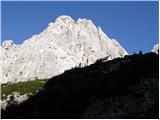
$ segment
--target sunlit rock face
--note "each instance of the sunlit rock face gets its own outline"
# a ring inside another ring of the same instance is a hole
[[[154,46],[152,50],[152,52],[156,52],[154,53],[159,54],[159,44],[158,44],[154,45]]]
[[[14,44],[11,40],[4,42],[0,48],[1,56],[2,69],[1,76],[1,83],[14,82],[25,81],[37,79],[43,79],[50,78],[59,74],[63,73],[65,70],[73,68],[77,66],[81,67],[89,65],[93,63],[98,59],[108,56],[112,59],[119,57],[124,57],[127,53],[121,45],[115,40],[110,38],[104,33],[100,27],[97,28],[92,22],[91,20],[83,19],[79,18],[76,22],[69,16],[60,16],[53,22],[49,23],[48,27],[38,35],[34,35],[30,38],[24,41],[22,44],[18,45]]]

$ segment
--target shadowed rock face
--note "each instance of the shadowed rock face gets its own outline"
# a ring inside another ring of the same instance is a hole
[[[11,106],[6,109],[6,111],[2,111],[2,118],[62,118],[60,119],[67,118],[112,118],[116,119],[121,118],[121,119],[128,118],[158,118],[159,114],[159,98],[159,68],[158,70],[159,62],[159,58],[158,54],[152,53],[148,53],[144,55],[140,54],[140,55],[137,54],[129,56],[125,56],[124,58],[119,58],[106,62],[101,59],[97,61],[93,64],[87,67],[81,68],[75,68],[71,70],[66,71],[62,74],[58,76],[54,77],[48,81],[43,90],[23,103],[17,106]]]
[[[105,57],[110,55],[112,59],[119,57],[124,57],[127,53],[116,40],[110,38],[104,33],[100,27],[98,28],[93,24],[91,20],[83,19],[79,19],[75,22],[71,17],[67,16],[60,16],[54,21],[56,22],[49,23],[48,27],[39,34],[38,35],[34,35],[30,38],[24,41],[23,44],[13,46],[13,41],[5,41],[1,47],[0,51],[2,54],[0,61],[2,64],[2,72],[1,83],[25,81],[37,79],[44,79],[53,77],[62,73],[66,70],[73,68],[76,66],[82,67],[94,63],[97,59]]]

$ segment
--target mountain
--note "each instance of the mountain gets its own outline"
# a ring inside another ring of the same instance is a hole
[[[93,64],[89,66],[80,68],[75,68],[71,70],[67,70],[62,74],[52,78],[45,85],[42,90],[35,95],[19,105],[13,105],[6,108],[6,110],[2,110],[2,118],[46,118],[59,118],[63,119],[67,118],[71,119],[80,118],[100,119],[101,118],[106,119],[110,118],[119,119],[139,118],[148,119],[154,118],[158,119],[159,115],[159,54],[153,53],[141,54],[136,54],[119,58],[109,61],[105,61],[101,59],[98,60]]]
[[[54,76],[58,75],[62,73],[66,70],[73,68],[77,66],[81,67],[89,65],[93,63],[100,58],[107,57],[107,59],[113,59],[119,57],[123,57],[128,54],[124,49],[115,39],[111,39],[104,33],[100,27],[97,28],[92,22],[91,20],[83,19],[79,19],[75,22],[71,17],[67,16],[60,16],[53,22],[49,23],[48,27],[38,35],[34,35],[30,38],[26,40],[21,44],[17,45],[11,40],[4,41],[1,47],[0,46],[1,57],[0,61],[2,65],[1,83],[14,82],[25,81],[29,80],[42,79],[50,78]]]

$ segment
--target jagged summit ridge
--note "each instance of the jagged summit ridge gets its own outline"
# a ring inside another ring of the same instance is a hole
[[[61,73],[68,69],[73,68],[77,66],[81,67],[92,64],[98,59],[108,56],[110,56],[109,59],[113,59],[119,57],[124,57],[127,53],[121,45],[115,40],[110,38],[104,33],[100,27],[96,27],[91,20],[83,19],[79,18],[76,22],[69,16],[60,16],[53,22],[49,23],[48,27],[39,34],[35,35],[28,39],[23,42],[22,44],[18,45],[14,44],[13,41],[5,41],[0,49],[2,56],[1,63],[2,61],[2,74],[1,81],[2,83],[24,81],[38,79],[44,79],[52,77]]]

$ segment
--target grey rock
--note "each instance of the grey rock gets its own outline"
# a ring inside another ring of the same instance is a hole
[[[3,42],[3,44],[0,48],[1,57],[0,61],[2,65],[2,71],[0,71],[1,83],[14,82],[25,81],[39,79],[45,79],[53,77],[62,73],[66,70],[73,68],[77,66],[81,67],[89,65],[94,63],[98,59],[108,56],[112,59],[119,57],[123,57],[128,54],[124,49],[115,39],[111,39],[104,33],[100,27],[97,28],[92,22],[91,20],[83,19],[79,19],[75,22],[71,17],[67,16],[60,16],[53,22],[49,23],[48,27],[38,35],[34,35],[30,38],[24,41],[22,44],[18,45],[14,44],[11,40]]]
[[[158,44],[154,45],[154,46],[152,50],[152,52],[156,52],[154,53],[159,54],[159,44]]]

